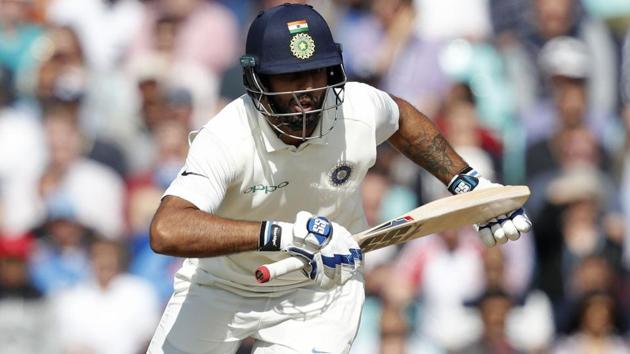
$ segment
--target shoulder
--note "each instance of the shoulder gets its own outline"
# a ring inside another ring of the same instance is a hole
[[[200,156],[223,156],[229,160],[234,161],[240,160],[239,158],[251,153],[255,144],[252,126],[255,119],[259,119],[258,114],[253,105],[248,97],[244,95],[233,101],[225,107],[205,124],[202,128],[189,134],[189,145],[190,143],[189,155]]]
[[[351,81],[346,83],[345,88],[346,94],[355,98],[362,97],[377,96],[385,93],[385,92],[365,83]]]
[[[200,129],[196,132],[191,133],[191,137],[200,136],[195,141],[202,137],[205,139],[211,137],[215,141],[225,145],[233,145],[242,144],[244,140],[252,140],[252,135],[250,123],[253,119],[257,119],[257,114],[249,97],[243,95],[230,103],[226,106],[213,117]],[[190,139],[191,144],[193,139]]]
[[[254,114],[251,101],[247,95],[242,95],[242,96],[230,102],[224,107],[202,127],[212,130],[240,128],[248,126],[248,116]]]
[[[392,97],[387,93],[372,86],[362,83],[354,82],[350,82],[346,84],[344,96],[344,118],[347,120],[357,120],[372,126],[376,132],[377,144],[380,144],[392,135],[398,129],[399,111],[399,107]]]
[[[394,105],[396,104],[388,93],[370,85],[358,82],[348,82],[345,87],[345,92],[344,97],[346,104],[358,108],[363,107],[363,109],[372,109],[385,106]]]

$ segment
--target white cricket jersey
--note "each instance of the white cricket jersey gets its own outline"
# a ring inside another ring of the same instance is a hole
[[[257,110],[248,96],[244,95],[232,102],[214,117],[194,136],[185,165],[165,193],[179,197],[191,202],[201,210],[226,218],[253,221],[272,220],[293,222],[298,211],[303,210],[326,217],[355,233],[363,230],[367,226],[363,212],[360,185],[367,171],[375,162],[377,145],[388,139],[398,128],[399,109],[388,94],[365,84],[350,82],[345,85],[344,100],[333,129],[324,137],[310,140],[297,147],[283,143]],[[198,283],[218,286],[245,296],[259,296],[280,295],[291,289],[311,283],[299,272],[285,275],[265,284],[257,284],[253,273],[259,265],[277,261],[287,256],[283,253],[253,251],[217,257],[188,259],[177,275]],[[327,127],[335,118],[335,109],[322,114]],[[334,101],[334,95],[330,92],[326,98]]]

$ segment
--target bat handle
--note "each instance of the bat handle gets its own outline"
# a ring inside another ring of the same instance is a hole
[[[255,272],[255,276],[258,283],[265,283],[279,276],[304,268],[307,264],[305,260],[297,257],[289,257],[279,261],[259,266]]]

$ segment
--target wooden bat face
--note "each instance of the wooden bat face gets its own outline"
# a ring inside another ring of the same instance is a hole
[[[386,222],[356,235],[355,238],[364,252],[370,251],[391,245],[402,243],[423,236],[448,230],[456,229],[468,225],[484,222],[494,217],[519,208],[527,201],[530,193],[527,186],[500,186],[470,192],[440,199],[417,208],[398,218]]]

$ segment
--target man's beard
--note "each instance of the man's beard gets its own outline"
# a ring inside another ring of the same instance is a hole
[[[284,114],[288,113],[295,114],[290,116],[276,117],[273,119],[277,122],[276,126],[279,128],[287,127],[291,131],[309,131],[315,128],[319,122],[323,112],[320,109],[322,104],[321,102],[325,96],[324,94],[318,97],[311,92],[307,92],[305,93],[297,94],[297,101],[295,96],[291,98],[286,105],[281,104],[271,96],[272,106],[277,113]],[[315,112],[309,112],[305,113],[297,112],[291,109],[291,106],[301,106],[297,103],[310,106]]]

